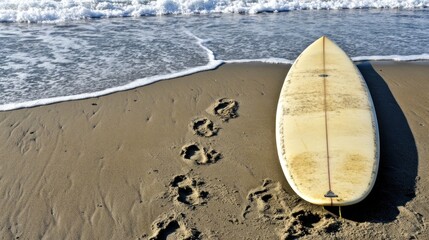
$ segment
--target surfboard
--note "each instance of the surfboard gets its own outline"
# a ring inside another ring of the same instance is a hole
[[[285,176],[292,189],[303,199],[313,204],[327,206],[344,206],[358,203],[368,195],[373,187],[376,179],[379,163],[379,141],[378,128],[374,106],[366,83],[357,68],[344,51],[328,38],[324,36],[317,40],[305,49],[293,64],[287,75],[280,94],[276,116],[276,142],[280,163]]]

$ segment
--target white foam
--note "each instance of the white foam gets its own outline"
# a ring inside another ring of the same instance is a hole
[[[241,63],[258,62],[264,63],[281,64],[293,64],[294,60],[292,60],[281,58],[265,58],[263,59],[244,59],[228,60],[223,62],[228,63]]]
[[[378,61],[384,60],[397,61],[412,61],[425,60],[429,60],[429,54],[421,54],[417,55],[396,55],[376,56],[362,56],[352,57],[352,60],[355,61],[371,61],[369,60]]]
[[[196,39],[197,40],[197,44],[205,51],[206,51],[207,55],[208,55],[209,61],[214,61],[216,60],[214,52],[205,46],[204,43],[211,41],[207,39],[205,40],[198,37],[186,29],[184,29],[184,32],[190,36]]]
[[[421,54],[417,55],[394,55],[366,56],[361,56],[351,57],[352,61],[356,62],[363,61],[397,61],[401,62],[410,61],[422,61],[429,60],[429,54]],[[264,58],[260,59],[246,59],[226,60],[222,62],[229,63],[238,63],[259,62],[263,63],[284,64],[293,64],[295,60],[291,60],[282,58]]]
[[[240,13],[254,14],[264,12],[276,12],[298,10],[346,9],[378,8],[401,9],[429,8],[429,0],[315,0],[261,0],[257,1],[251,0],[160,0],[156,1],[140,0],[22,0],[18,1],[14,0],[2,0],[0,3],[0,22],[60,22],[93,18],[130,17],[148,16],[174,14],[199,14],[222,13]]]
[[[73,100],[83,99],[101,96],[116,92],[128,90],[138,87],[150,84],[158,81],[170,79],[179,77],[184,76],[198,72],[210,70],[214,69],[221,65],[223,61],[216,60],[211,62],[207,65],[193,68],[171,74],[161,75],[138,79],[128,84],[121,86],[111,88],[100,91],[89,93],[80,94],[69,96],[63,96],[50,98],[40,99],[37,100],[18,103],[11,103],[0,105],[0,111],[6,111],[15,109],[32,107],[37,106]]]

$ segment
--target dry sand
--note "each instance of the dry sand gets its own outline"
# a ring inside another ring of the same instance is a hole
[[[224,65],[215,70],[196,74],[102,97],[61,103],[0,113],[0,239],[214,239],[292,239],[298,237],[305,239],[335,238],[342,239],[424,239],[428,237],[429,197],[428,145],[429,141],[429,64],[417,62],[371,62],[357,64],[368,84],[374,100],[380,128],[381,146],[380,170],[376,185],[369,197],[359,204],[343,208],[343,220],[336,217],[337,209],[323,209],[300,200],[289,187],[280,168],[277,156],[274,133],[276,104],[282,83],[290,66],[254,63]]]

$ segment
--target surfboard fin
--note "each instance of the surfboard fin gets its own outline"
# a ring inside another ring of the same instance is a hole
[[[330,189],[324,196],[328,198],[335,198],[339,196],[334,193],[334,191],[333,193]]]

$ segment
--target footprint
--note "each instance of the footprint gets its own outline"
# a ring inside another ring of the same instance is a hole
[[[248,218],[248,215],[254,215],[256,214],[255,218],[261,218],[267,221],[282,221],[286,219],[289,214],[290,214],[291,210],[287,203],[289,202],[293,202],[293,197],[288,195],[282,188],[280,182],[274,182],[269,179],[264,179],[262,185],[250,191],[247,196],[248,204],[245,208],[242,214],[244,219]]]
[[[205,183],[198,179],[185,175],[178,175],[173,178],[169,185],[170,187],[170,194],[176,202],[187,205],[194,208],[195,206],[205,204],[207,201],[209,193],[200,189]]]
[[[201,146],[197,143],[191,143],[184,145],[181,150],[180,154],[185,161],[188,162],[199,165],[209,164],[214,163],[221,159],[222,155],[215,150],[211,148],[207,149]]]
[[[247,197],[248,203],[241,215],[244,220],[262,221],[275,226],[275,230],[281,239],[297,239],[304,236],[310,236],[325,236],[329,237],[336,234],[342,227],[342,222],[332,215],[317,210],[301,200],[297,196],[288,194],[284,191],[279,182],[274,182],[269,179],[264,179],[261,186],[254,189],[250,190]]]
[[[153,234],[148,240],[171,239],[184,239],[189,240],[200,239],[201,233],[196,229],[188,226],[185,220],[185,215],[182,213],[171,212],[169,213],[165,213],[161,215],[152,223],[151,228]]]
[[[202,118],[198,118],[193,120],[190,125],[191,130],[195,133],[194,134],[199,136],[206,137],[210,137],[216,135],[219,129],[220,128],[216,127],[212,121],[204,117]]]
[[[228,121],[229,119],[238,117],[238,113],[237,113],[239,105],[238,102],[233,99],[223,98],[217,100],[206,110],[211,114],[217,116],[223,121]]]
[[[340,230],[342,226],[342,222],[335,218],[329,214],[323,214],[302,209],[300,209],[293,212],[287,220],[285,224],[286,227],[281,239],[285,239],[287,240],[292,239],[296,239],[306,235],[315,234],[320,235],[324,233],[330,235],[334,234]]]

